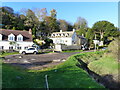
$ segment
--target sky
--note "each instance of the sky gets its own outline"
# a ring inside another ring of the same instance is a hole
[[[28,8],[26,9],[30,8],[28,9],[38,8],[43,9],[41,8],[46,8],[48,13],[51,11],[49,10],[55,9],[57,12],[57,19],[63,19],[71,23],[72,24],[74,24],[76,21],[78,17],[82,17],[86,19],[88,23],[88,26],[91,27],[92,27],[95,22],[99,21],[106,20],[112,23],[116,26],[118,26],[118,2],[2,2],[2,6],[8,6],[14,9],[15,12],[21,12],[19,11],[23,8]]]

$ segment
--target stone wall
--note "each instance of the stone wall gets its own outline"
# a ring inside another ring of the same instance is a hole
[[[80,44],[79,46],[75,45],[70,45],[70,46],[58,44],[56,46],[55,44],[55,49],[53,50],[57,51],[68,50],[77,50],[81,49],[81,48]]]

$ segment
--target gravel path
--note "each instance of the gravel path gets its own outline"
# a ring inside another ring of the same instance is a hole
[[[18,54],[14,55],[6,56],[4,60],[3,61],[4,63],[8,63],[15,66],[19,66],[23,68],[30,69],[38,70],[39,69],[43,69],[47,67],[51,67],[63,62],[70,56],[77,53],[81,53],[79,52],[72,52],[70,53],[52,53],[42,54],[32,55],[34,54],[22,55]]]

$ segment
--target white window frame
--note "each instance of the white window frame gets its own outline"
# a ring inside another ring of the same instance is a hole
[[[17,41],[23,41],[23,37],[20,33],[17,37]]]
[[[15,37],[14,34],[10,33],[12,34],[8,35],[8,41],[15,41]]]

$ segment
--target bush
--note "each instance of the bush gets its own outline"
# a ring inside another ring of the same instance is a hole
[[[118,38],[116,39],[109,44],[108,47],[108,53],[105,54],[109,54],[107,55],[112,56],[118,59],[118,57],[120,49],[120,41],[119,43],[120,38]]]

